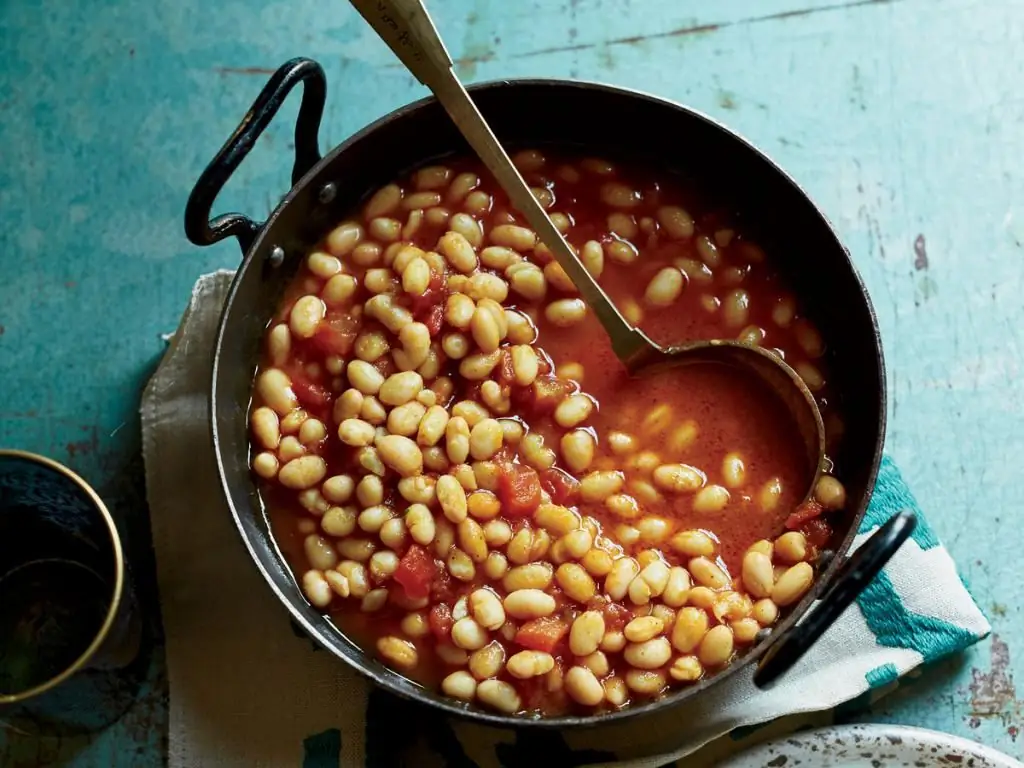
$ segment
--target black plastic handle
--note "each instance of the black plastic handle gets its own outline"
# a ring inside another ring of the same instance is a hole
[[[292,174],[292,185],[296,184],[321,158],[318,146],[318,134],[326,97],[326,79],[322,68],[317,62],[301,57],[285,62],[269,80],[236,129],[203,172],[191,193],[185,209],[185,234],[192,243],[202,246],[210,245],[230,236],[236,237],[243,252],[247,252],[262,225],[239,213],[229,213],[211,219],[211,210],[217,195],[267,127],[292,89],[300,82],[304,82],[302,99],[295,127],[295,159]]]
[[[760,661],[753,679],[758,688],[768,688],[797,662],[822,636],[876,576],[914,530],[917,520],[913,512],[906,510],[896,514],[876,531],[836,572],[833,584],[822,597],[818,606],[801,622],[779,636]]]

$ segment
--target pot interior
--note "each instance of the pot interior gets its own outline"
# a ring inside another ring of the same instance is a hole
[[[799,296],[830,346],[827,356],[847,426],[837,460],[850,502],[845,520],[836,524],[833,546],[841,552],[848,547],[866,507],[881,454],[885,414],[883,361],[874,315],[860,279],[828,223],[792,180],[749,144],[704,116],[652,97],[604,86],[554,81],[515,81],[480,85],[470,90],[500,140],[509,148],[554,147],[570,152],[670,169],[713,200],[728,204],[744,232],[759,242]],[[269,583],[303,628],[324,646],[394,692],[427,701],[454,713],[467,713],[464,705],[433,693],[391,671],[361,651],[304,599],[272,537],[249,468],[247,416],[260,339],[283,289],[310,247],[374,190],[415,167],[454,153],[464,155],[470,152],[438,104],[426,100],[400,110],[363,130],[329,154],[286,198],[270,218],[238,272],[222,320],[213,385],[214,432],[226,493],[245,543]],[[761,642],[730,667],[693,686],[675,690],[662,700],[603,715],[525,720],[470,709],[472,716],[498,724],[532,722],[554,727],[605,722],[663,707],[694,695],[758,657],[769,642]],[[838,565],[838,557],[799,606],[774,630],[777,635],[793,623],[804,611]],[[278,266],[271,255],[279,247],[285,260]]]

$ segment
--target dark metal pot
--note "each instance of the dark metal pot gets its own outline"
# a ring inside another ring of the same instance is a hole
[[[629,158],[679,171],[742,214],[742,226],[763,244],[804,301],[833,351],[829,360],[840,393],[847,426],[839,462],[850,503],[835,532],[833,557],[808,594],[778,626],[731,666],[691,687],[678,689],[659,700],[610,713],[540,719],[504,716],[467,706],[419,686],[388,669],[349,640],[322,613],[308,603],[274,543],[249,466],[248,408],[261,337],[283,290],[310,248],[369,192],[417,166],[468,149],[440,106],[432,98],[417,102],[381,118],[321,158],[317,135],[327,87],[321,66],[307,59],[294,59],[275,73],[229,140],[201,176],[186,206],[185,231],[192,243],[206,246],[232,235],[245,253],[227,298],[217,335],[211,395],[212,433],[225,496],[243,540],[264,578],[297,622],[322,646],[388,690],[446,711],[503,726],[536,725],[558,728],[606,723],[671,706],[696,695],[756,662],[755,683],[768,685],[800,656],[853,600],[909,534],[915,522],[909,513],[897,515],[850,558],[846,556],[869,502],[882,452],[886,412],[884,366],[876,319],[861,280],[827,220],[790,177],[745,140],[702,114],[656,97],[604,85],[556,80],[503,81],[473,86],[469,91],[505,145],[583,147],[590,154]],[[305,84],[295,132],[294,186],[266,221],[261,224],[235,213],[208,220],[215,196],[257,140],[291,89],[300,82]],[[816,598],[822,602],[794,629]]]

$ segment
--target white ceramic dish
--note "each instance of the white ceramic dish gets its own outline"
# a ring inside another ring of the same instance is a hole
[[[799,733],[757,745],[719,764],[719,768],[930,768],[934,766],[948,766],[952,768],[1021,768],[1024,763],[975,742],[951,735],[925,729],[897,725],[869,724],[823,728]]]

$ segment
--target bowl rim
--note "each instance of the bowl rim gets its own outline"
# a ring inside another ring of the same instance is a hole
[[[437,99],[430,95],[399,107],[373,120],[331,149],[286,193],[262,225],[242,259],[227,293],[216,332],[209,399],[211,436],[223,494],[251,560],[291,617],[320,646],[370,680],[395,695],[427,705],[451,715],[498,727],[585,728],[616,723],[676,707],[756,663],[779,636],[805,615],[831,581],[853,543],[870,502],[882,458],[887,418],[886,370],[877,315],[862,278],[834,226],[799,183],[769,155],[722,122],[690,106],[644,91],[591,80],[529,77],[495,79],[466,86],[470,94],[525,88],[571,88],[622,98],[643,100],[659,108],[674,110],[716,129],[766,163],[782,182],[788,183],[827,229],[844,259],[857,290],[857,297],[870,318],[874,353],[878,366],[878,434],[866,478],[866,489],[849,518],[849,528],[827,568],[818,573],[809,591],[784,620],[778,623],[768,641],[756,642],[744,656],[695,684],[673,690],[660,697],[615,710],[583,715],[503,715],[447,697],[405,677],[376,661],[371,653],[349,639],[335,624],[330,634],[342,636],[359,651],[354,659],[338,652],[328,639],[327,633],[310,623],[263,565],[257,551],[264,546],[248,534],[244,520],[234,504],[228,471],[223,460],[217,413],[220,352],[243,277],[254,264],[283,212],[339,157],[379,129],[437,104]],[[419,687],[405,691],[390,674]],[[274,544],[275,557],[284,560]]]

